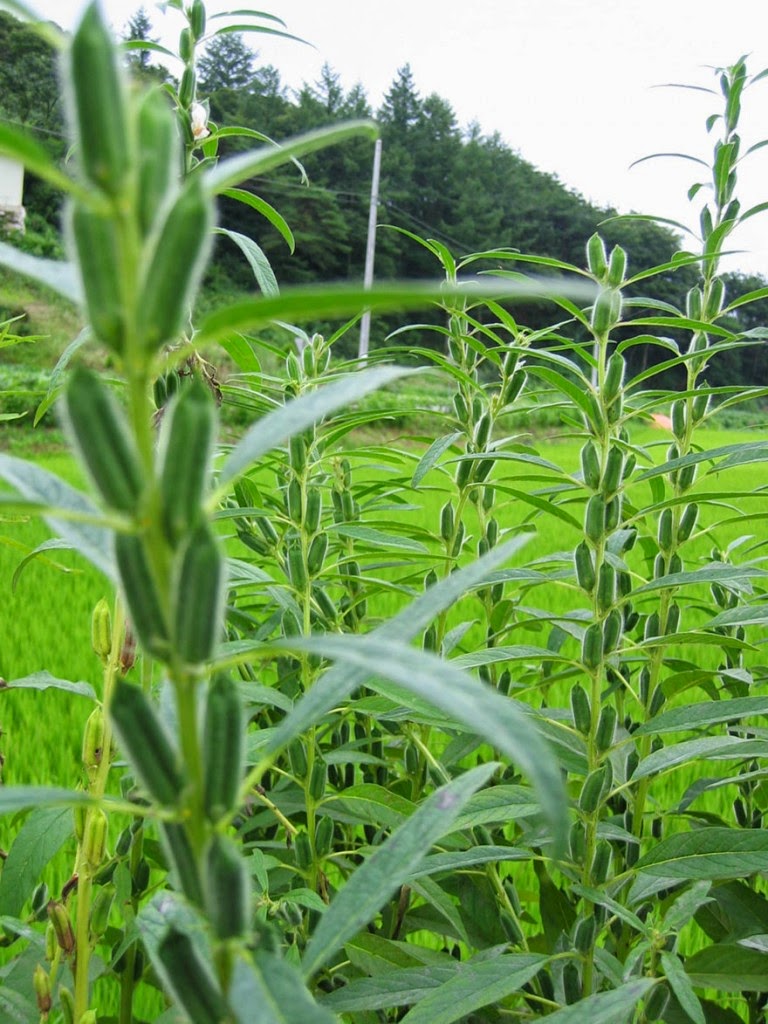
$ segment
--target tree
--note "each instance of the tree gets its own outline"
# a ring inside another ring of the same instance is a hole
[[[199,87],[202,93],[209,95],[221,89],[248,90],[252,87],[255,71],[256,54],[247,46],[241,34],[225,32],[215,36],[207,45],[204,54],[198,62]]]
[[[5,12],[0,12],[0,46],[3,56],[0,66],[0,113],[5,118],[53,135],[60,135],[64,132],[61,106],[61,93],[54,50],[44,39],[28,26]]]

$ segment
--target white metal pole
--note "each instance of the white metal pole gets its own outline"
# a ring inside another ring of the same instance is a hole
[[[380,137],[375,143],[369,215],[367,242],[364,275],[364,287],[367,291],[372,287],[373,279],[377,222],[377,214],[382,144]],[[367,359],[369,342],[371,315],[370,310],[366,310],[362,317],[361,324],[359,346],[359,359]]]

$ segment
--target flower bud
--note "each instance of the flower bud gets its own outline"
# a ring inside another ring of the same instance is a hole
[[[111,616],[109,606],[106,599],[102,598],[95,606],[92,616],[92,646],[94,651],[105,665],[111,653],[112,641]]]

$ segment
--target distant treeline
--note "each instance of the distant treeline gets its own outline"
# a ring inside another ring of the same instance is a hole
[[[615,219],[616,210],[594,206],[550,174],[537,170],[495,133],[486,136],[478,123],[462,130],[448,101],[434,93],[422,98],[416,89],[409,66],[399,68],[379,110],[373,110],[362,85],[345,90],[333,69],[326,65],[319,80],[296,91],[286,88],[276,67],[263,64],[235,32],[215,38],[198,64],[200,97],[209,103],[212,122],[222,125],[243,125],[277,139],[352,118],[374,118],[380,126],[383,146],[376,267],[377,279],[433,277],[440,271],[430,253],[393,226],[443,242],[458,256],[490,249],[510,248],[583,266],[586,239],[598,229],[608,244],[619,243],[627,249],[631,272],[666,263],[681,247],[681,238],[662,225],[639,220]],[[296,247],[293,255],[279,233],[259,213],[229,199],[220,204],[221,223],[253,237],[267,254],[280,284],[362,279],[373,153],[371,142],[351,141],[305,159],[308,185],[291,166],[249,183],[252,190],[279,210],[294,232]],[[0,40],[4,56],[0,71],[0,116],[36,128],[42,141],[63,157],[65,151],[63,115],[53,54],[42,40],[9,14],[0,13]],[[758,384],[768,379],[768,349],[764,344],[735,349],[712,366],[709,384]],[[58,232],[61,197],[30,177],[25,190],[31,247],[45,248],[46,233]],[[223,239],[218,242],[209,275],[209,287],[225,291],[254,287],[249,269],[236,247]],[[697,279],[695,267],[686,267],[645,280],[635,291],[684,310],[686,292]],[[728,325],[748,329],[768,323],[768,299],[740,308],[738,320]],[[133,51],[128,57],[135,74],[163,81],[169,72],[153,63],[149,51]],[[557,309],[543,305],[514,310],[520,322],[539,327],[557,318]],[[633,371],[662,360],[663,350],[640,344],[627,352]],[[767,285],[761,277],[732,274],[726,276],[730,298]],[[152,39],[152,23],[142,8],[127,25],[127,38]],[[234,136],[221,144],[229,153],[254,143]]]

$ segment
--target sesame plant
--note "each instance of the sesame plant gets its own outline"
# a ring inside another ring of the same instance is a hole
[[[78,366],[68,373],[57,404],[75,456],[92,484],[88,494],[26,460],[0,455],[7,505],[44,516],[60,547],[70,547],[90,561],[114,588],[114,599],[100,601],[93,611],[92,643],[103,667],[102,679],[86,683],[61,680],[44,671],[6,687],[63,690],[93,703],[83,736],[79,786],[10,786],[2,789],[0,811],[24,816],[2,871],[5,942],[11,953],[0,998],[8,1018],[89,1022],[187,1019],[194,1022],[334,1019],[317,1001],[330,962],[420,866],[501,764],[491,760],[440,780],[392,832],[344,854],[330,881],[317,866],[333,844],[333,820],[317,815],[327,770],[313,742],[327,731],[329,714],[375,672],[460,722],[525,767],[556,849],[565,838],[565,801],[559,773],[544,740],[516,707],[457,667],[409,647],[409,639],[514,551],[514,545],[451,576],[366,637],[314,637],[307,628],[322,600],[312,582],[326,556],[311,477],[312,433],[317,421],[402,373],[391,366],[338,374],[322,387],[286,389],[295,399],[275,405],[226,450],[217,448],[216,385],[197,352],[263,324],[356,314],[363,304],[385,310],[419,305],[439,294],[439,286],[394,286],[369,295],[358,289],[312,289],[286,297],[276,294],[256,247],[241,242],[266,295],[191,323],[190,314],[215,225],[215,196],[304,153],[374,129],[357,123],[219,161],[196,96],[193,55],[206,30],[205,6],[197,0],[185,9],[180,51],[185,67],[178,91],[129,89],[97,2],[88,6],[62,56],[73,141],[72,167],[62,171],[26,136],[3,126],[1,148],[66,192],[70,264],[27,262],[23,268],[83,305],[88,325],[57,370],[88,342],[109,356],[109,375]],[[289,524],[281,543],[293,599],[281,607],[282,640],[265,627],[244,644],[226,639],[248,615],[239,591],[265,574],[227,555],[216,518],[238,498],[253,466],[290,437],[290,475],[280,485]],[[304,828],[294,825],[263,784],[286,752],[303,795]],[[271,705],[283,713],[268,728],[246,729],[271,678],[258,670],[263,661],[288,664],[296,685],[289,699],[277,688]],[[53,894],[38,876],[71,833],[76,847],[71,878]],[[256,805],[268,809],[281,836],[252,838],[247,825]],[[546,286],[494,284],[478,291],[510,296],[546,293]],[[348,615],[362,616],[358,577],[347,561]],[[138,1007],[147,990],[163,993],[159,1011]],[[253,666],[241,685],[232,670],[246,662]],[[340,501],[345,504],[346,469],[341,465]],[[336,667],[319,674],[322,658]]]

